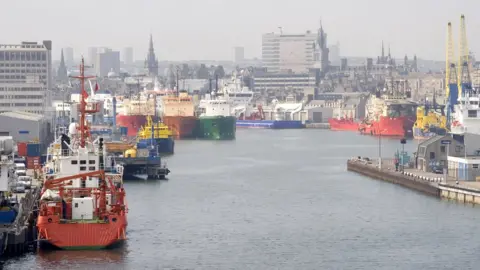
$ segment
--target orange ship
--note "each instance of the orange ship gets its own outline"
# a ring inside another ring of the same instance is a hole
[[[84,87],[84,81],[90,77],[84,77],[84,63],[83,58],[80,68],[80,76],[75,77],[81,80],[80,122],[71,124],[69,128],[69,136],[63,134],[48,148],[47,160],[43,169],[45,176],[39,207],[39,215],[37,221],[39,247],[53,247],[63,249],[98,249],[111,247],[126,240],[127,210],[125,199],[125,192],[122,181],[123,173],[123,166],[115,164],[113,159],[107,168],[106,160],[103,155],[103,138],[98,139],[98,143],[90,137],[88,124],[86,122],[86,113],[95,113],[99,111],[98,104],[86,102],[87,94]]]
[[[162,119],[164,123],[172,130],[174,135],[177,139],[186,138],[191,138],[195,136],[194,132],[197,124],[197,118],[195,115],[195,106],[192,97],[185,92],[181,92],[178,96],[165,96],[162,98],[163,104],[163,115]]]

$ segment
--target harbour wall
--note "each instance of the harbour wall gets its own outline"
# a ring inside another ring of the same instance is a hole
[[[448,183],[444,183],[444,179],[436,175],[426,176],[425,173],[419,171],[397,172],[393,170],[385,169],[380,170],[371,162],[359,159],[351,159],[347,161],[347,170],[375,179],[399,185],[428,195],[464,203],[480,204],[480,190],[466,186],[465,183],[452,181],[448,181]]]
[[[362,161],[352,160],[347,161],[347,170],[355,172],[375,179],[384,181],[400,185],[432,196],[440,197],[440,189],[434,184],[421,180],[417,180],[413,177],[408,176],[397,172],[384,170],[380,170],[374,166],[368,164]]]

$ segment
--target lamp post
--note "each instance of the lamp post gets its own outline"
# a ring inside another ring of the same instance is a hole
[[[404,148],[406,143],[406,139],[404,138],[402,138],[400,142],[402,145],[401,161],[402,165],[402,172],[404,172],[404,159],[405,153]]]

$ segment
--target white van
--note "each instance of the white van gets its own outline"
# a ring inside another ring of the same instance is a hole
[[[26,170],[25,164],[21,163],[15,163],[15,169],[16,171],[21,170]]]

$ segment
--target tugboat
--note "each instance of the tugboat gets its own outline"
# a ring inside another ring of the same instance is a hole
[[[153,123],[152,117],[147,116],[147,121],[146,125],[141,127],[137,134],[137,138],[139,143],[145,143],[148,145],[153,145],[157,150],[159,154],[174,154],[174,144],[173,133],[171,129],[166,125],[162,122]]]
[[[97,103],[87,102],[88,95],[85,89],[85,79],[91,78],[84,75],[84,61],[82,57],[80,68],[80,75],[76,77],[81,83],[81,98],[79,106],[80,120],[78,124],[73,123],[69,128],[70,137],[63,133],[48,149],[49,154],[43,170],[45,177],[39,205],[39,215],[37,220],[38,236],[39,248],[75,249],[102,249],[116,246],[126,240],[127,214],[128,210],[126,204],[122,179],[123,173],[123,166],[112,163],[110,168],[106,158],[106,154],[102,138],[92,141],[85,115],[98,112],[99,107]]]

